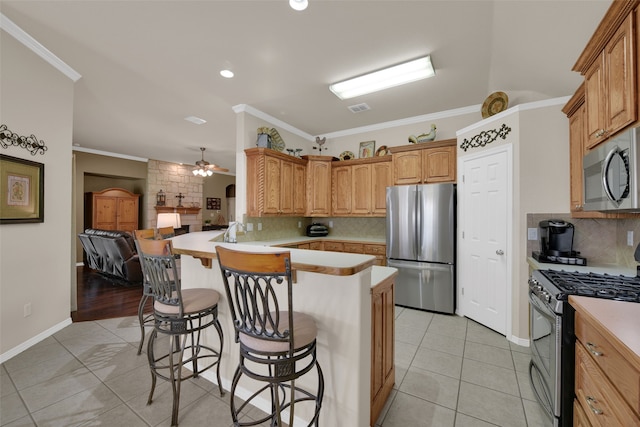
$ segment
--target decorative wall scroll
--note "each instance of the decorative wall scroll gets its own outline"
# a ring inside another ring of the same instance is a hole
[[[8,127],[3,123],[0,127],[0,146],[5,149],[11,146],[18,146],[27,150],[34,156],[39,153],[44,155],[48,148],[42,140],[39,141],[33,134],[28,137],[20,136],[8,129]]]
[[[213,198],[207,197],[206,200],[206,209],[209,210],[221,210],[221,199],[219,198]]]
[[[44,222],[44,164],[0,154],[0,224]]]
[[[465,138],[463,142],[459,147],[465,151],[470,148],[483,147],[495,141],[499,137],[506,140],[506,136],[511,132],[511,128],[503,124],[498,130],[494,129],[485,131],[481,131],[479,134],[474,136],[469,140]]]

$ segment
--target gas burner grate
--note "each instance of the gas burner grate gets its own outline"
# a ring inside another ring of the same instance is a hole
[[[556,295],[557,299],[564,300],[568,298],[568,295],[577,295],[634,302],[640,302],[640,277],[621,276],[605,274],[572,272],[549,270],[545,270],[541,273],[559,289],[560,294]]]

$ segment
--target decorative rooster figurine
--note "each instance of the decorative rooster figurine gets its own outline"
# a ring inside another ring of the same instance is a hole
[[[319,147],[313,147],[313,149],[319,148],[318,149],[321,154],[322,150],[322,145],[324,145],[326,141],[326,137],[325,137],[321,139],[320,137],[316,137],[316,145],[317,143]]]
[[[431,129],[429,133],[423,134],[418,135],[417,137],[413,135],[409,136],[408,140],[412,143],[420,143],[432,141],[435,139],[436,135],[436,126],[435,124],[431,124]]]

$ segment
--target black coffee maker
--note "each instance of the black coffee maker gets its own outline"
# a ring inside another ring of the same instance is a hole
[[[586,259],[579,256],[579,252],[573,251],[574,225],[563,220],[555,219],[551,219],[539,222],[540,248],[539,252],[533,251],[533,258],[541,262],[545,262],[580,265],[586,265]]]

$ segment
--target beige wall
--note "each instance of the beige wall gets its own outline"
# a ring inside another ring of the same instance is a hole
[[[72,251],[72,155],[73,81],[52,67],[4,31],[0,31],[0,101],[1,121],[12,131],[22,136],[34,135],[49,148],[43,155],[32,156],[26,149],[13,146],[2,150],[2,154],[43,163],[45,180],[44,223],[0,225],[0,363],[44,338],[70,322],[70,286],[75,280]],[[24,317],[23,312],[25,304],[31,304],[31,316]]]
[[[461,114],[449,117],[441,117],[437,114],[431,116],[433,117],[425,116],[425,121],[420,123],[404,124],[384,129],[372,130],[367,130],[356,134],[343,136],[329,136],[324,146],[328,150],[322,154],[331,155],[337,157],[344,151],[352,151],[358,158],[359,142],[374,140],[376,149],[383,145],[389,147],[405,145],[409,144],[408,137],[411,135],[418,135],[429,132],[432,123],[437,125],[436,140],[452,139],[456,137],[456,131],[477,122],[482,119],[479,108],[477,112]]]
[[[74,177],[75,187],[74,193],[76,202],[75,207],[75,230],[74,234],[75,246],[75,263],[82,263],[82,247],[76,235],[90,225],[84,223],[84,202],[85,192],[98,191],[113,187],[123,188],[136,194],[143,194],[140,198],[140,206],[144,206],[146,198],[147,162],[138,161],[103,155],[74,151],[75,165]],[[145,213],[142,208],[141,225],[146,222]]]

